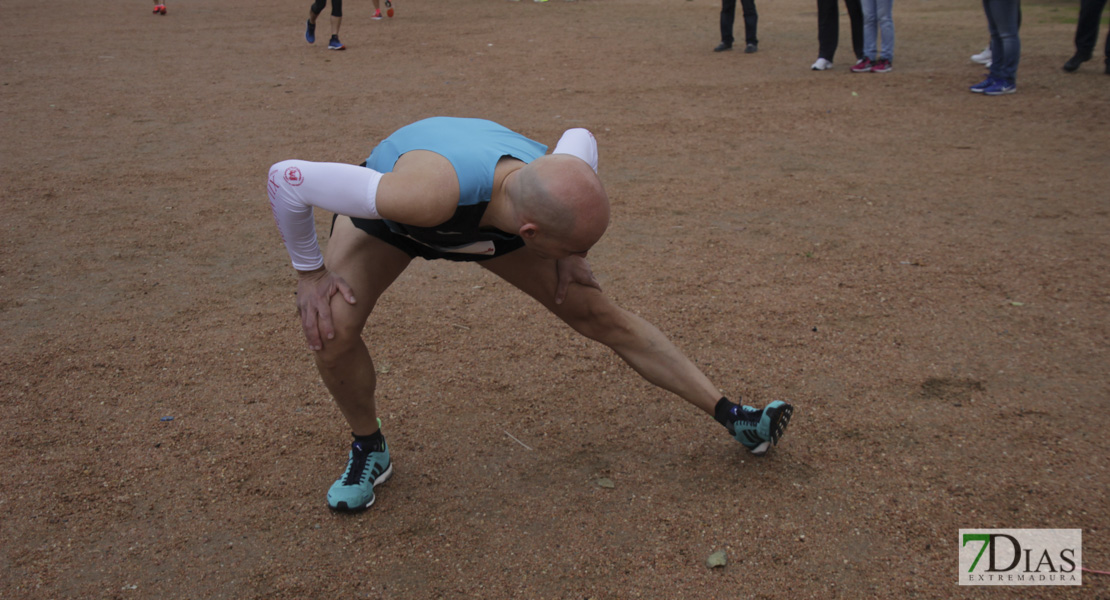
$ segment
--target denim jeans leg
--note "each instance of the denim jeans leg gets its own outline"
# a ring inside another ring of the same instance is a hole
[[[862,0],[861,4],[863,17],[864,56],[874,61],[878,59],[877,44],[877,0]]]
[[[878,24],[881,36],[881,51],[880,58],[889,60],[893,60],[894,42],[895,38],[894,25],[892,15],[892,8],[893,0],[877,0],[877,14]]]
[[[988,21],[992,26],[992,64],[991,68],[992,76],[1012,82],[1016,81],[1016,75],[1020,58],[1021,47],[1019,38],[1020,8],[1019,0],[984,0],[984,4],[987,10]]]
[[[1000,41],[998,30],[991,8],[990,4],[992,0],[982,0],[983,9],[988,23],[988,28],[990,35],[990,49],[992,54],[992,58],[1000,58],[1002,55],[1002,47]],[[1001,68],[1001,60],[992,60],[989,69],[989,77],[998,79]]]

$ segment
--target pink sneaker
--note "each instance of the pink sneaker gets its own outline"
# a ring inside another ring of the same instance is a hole
[[[892,62],[887,59],[881,59],[872,65],[871,72],[878,73],[884,73],[888,72],[892,70]]]
[[[374,15],[372,16],[372,20],[380,20],[383,18],[380,9],[375,11]]]
[[[850,68],[851,72],[856,73],[862,73],[871,72],[874,63],[872,63],[870,59],[866,57],[864,57],[857,62],[854,66]]]

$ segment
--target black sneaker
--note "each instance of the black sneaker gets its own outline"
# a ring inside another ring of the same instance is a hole
[[[732,49],[732,43],[722,42],[714,48],[713,52],[718,52],[727,51]]]
[[[1063,66],[1063,70],[1067,72],[1075,72],[1080,66],[1084,62],[1091,59],[1091,55],[1084,56],[1079,53],[1075,53]]]
[[[758,45],[755,43],[748,43],[745,48],[745,53],[749,54],[754,53],[758,51]]]

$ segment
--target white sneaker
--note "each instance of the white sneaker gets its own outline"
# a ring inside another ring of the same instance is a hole
[[[970,58],[973,62],[989,66],[992,61],[992,53],[990,47],[988,46],[980,53],[971,56]]]
[[[823,58],[819,58],[811,67],[812,70],[822,71],[831,69],[833,67],[833,63]]]

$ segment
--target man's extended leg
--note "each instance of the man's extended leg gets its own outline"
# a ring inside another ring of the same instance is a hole
[[[649,382],[678,395],[712,416],[726,428],[734,438],[755,454],[761,455],[778,442],[791,418],[793,406],[781,401],[772,402],[762,409],[738,406],[729,402],[699,369],[660,331],[645,320],[619,307],[597,289],[572,284],[563,302],[557,305],[554,300],[557,277],[555,261],[541,259],[526,250],[521,250],[480,264],[535,298],[579,333],[607,345]]]
[[[598,290],[584,286],[572,285],[563,304],[555,304],[556,273],[554,261],[540,259],[525,249],[480,264],[536,299],[580,333],[610,347],[645,379],[657,386],[672,392],[712,415],[721,393],[699,369],[657,328],[642,318],[619,307]]]
[[[329,506],[337,510],[354,511],[368,508],[375,500],[374,487],[388,479],[393,472],[387,445],[379,429],[374,395],[376,383],[375,369],[369,352],[361,337],[362,330],[379,297],[406,267],[411,260],[407,254],[356,228],[348,217],[338,217],[335,223],[325,257],[327,268],[344,279],[351,286],[357,302],[352,306],[338,294],[333,297],[331,308],[336,334],[333,339],[325,341],[323,349],[315,353],[316,362],[321,376],[351,428],[354,436],[345,471],[329,490],[327,496]]]
[[[645,320],[619,307],[597,289],[572,284],[562,304],[554,302],[557,277],[555,261],[540,258],[526,250],[520,250],[496,259],[482,262],[483,266],[533,297],[581,334],[609,346],[642,376],[654,385],[675,393],[712,416],[726,428],[734,438],[755,454],[761,455],[778,442],[791,418],[793,406],[781,401],[772,402],[762,409],[737,405],[730,403],[699,369],[660,331]]]

